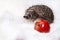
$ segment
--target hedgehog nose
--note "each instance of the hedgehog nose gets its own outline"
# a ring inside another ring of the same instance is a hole
[[[28,19],[28,16],[22,16],[27,19]]]

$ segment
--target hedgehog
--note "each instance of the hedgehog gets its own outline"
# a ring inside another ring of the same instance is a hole
[[[25,13],[23,17],[28,20],[28,19],[32,21],[35,21],[37,19],[42,19],[47,20],[49,24],[53,23],[54,19],[54,15],[52,9],[45,5],[34,5],[30,7],[25,11]]]

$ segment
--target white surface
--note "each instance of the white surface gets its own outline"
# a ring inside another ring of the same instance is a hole
[[[18,39],[23,40],[60,40],[60,3],[59,5],[60,1],[60,0],[0,0],[0,40],[14,40]],[[53,24],[51,24],[51,29],[49,33],[40,33],[34,30],[34,23],[30,23],[26,22],[27,21],[23,19],[23,15],[25,14],[25,11],[28,7],[33,5],[37,5],[38,4],[44,4],[48,6],[52,9],[54,13],[55,19]]]

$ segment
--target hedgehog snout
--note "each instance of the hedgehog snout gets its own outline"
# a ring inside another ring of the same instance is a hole
[[[27,19],[28,19],[28,16],[22,16]]]

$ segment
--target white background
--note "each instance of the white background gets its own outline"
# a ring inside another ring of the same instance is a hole
[[[0,40],[14,40],[18,39],[23,40],[60,40],[60,0],[0,0]],[[34,30],[34,23],[30,22],[32,23],[28,22],[26,22],[26,21],[23,17],[24,13],[25,15],[25,10],[31,6],[34,5],[40,5],[43,4],[49,6],[53,11],[55,19],[54,20],[54,24],[53,22],[50,26],[51,28],[49,33],[41,33]]]

